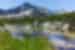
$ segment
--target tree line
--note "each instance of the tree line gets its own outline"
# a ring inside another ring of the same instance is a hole
[[[32,18],[28,17],[21,19],[14,19],[16,18],[12,19],[0,19],[0,24],[5,23],[12,23],[10,24],[15,23],[23,23],[27,22],[31,23],[36,20],[40,22],[47,21],[47,20],[50,21],[60,21],[73,22],[74,24],[75,20],[75,12],[71,12],[73,13],[69,13],[59,14],[55,14],[43,17],[39,16],[41,17],[30,17]]]

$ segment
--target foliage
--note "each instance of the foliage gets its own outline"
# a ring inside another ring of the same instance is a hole
[[[32,37],[29,38],[25,37],[25,39],[21,41],[16,39],[14,39],[10,36],[11,35],[6,32],[0,32],[0,36],[1,34],[0,39],[0,50],[47,50],[48,48],[48,40],[46,38],[37,36],[38,37],[34,37],[30,38]],[[1,41],[1,39],[2,39],[2,40]]]
[[[40,21],[38,22],[48,21],[46,20],[53,21],[72,21],[70,20],[75,19],[75,12],[73,12],[71,13],[58,14],[54,14],[49,16],[41,17],[42,16],[38,17],[39,16],[35,17],[25,17],[21,19],[13,19],[15,18],[11,19],[0,19],[0,23],[14,23],[12,24],[21,23],[30,22],[31,23],[36,20]]]

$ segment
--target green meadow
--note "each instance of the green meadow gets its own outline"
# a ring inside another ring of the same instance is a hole
[[[25,37],[25,39],[21,41],[22,40],[15,39],[14,40],[8,32],[0,32],[0,50],[50,50],[48,42],[48,38],[46,37],[41,36],[31,37]]]

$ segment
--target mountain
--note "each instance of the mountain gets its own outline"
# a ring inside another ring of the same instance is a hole
[[[23,3],[22,5],[18,6],[15,8],[10,9],[6,10],[0,9],[0,17],[5,18],[20,18],[28,16],[37,17],[43,17],[48,15],[48,10],[44,8],[32,5],[33,4],[27,3]]]
[[[15,8],[11,9],[8,10],[8,14],[15,14],[19,13],[23,11],[27,11],[26,10],[34,7],[32,5],[28,3],[25,3]]]

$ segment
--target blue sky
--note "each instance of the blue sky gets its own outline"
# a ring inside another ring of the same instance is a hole
[[[70,11],[71,10],[75,10],[75,0],[0,0],[0,8],[7,9],[14,7],[15,7],[22,4],[22,3],[27,2],[31,3],[31,4],[40,6],[53,10],[59,10],[64,9]]]

